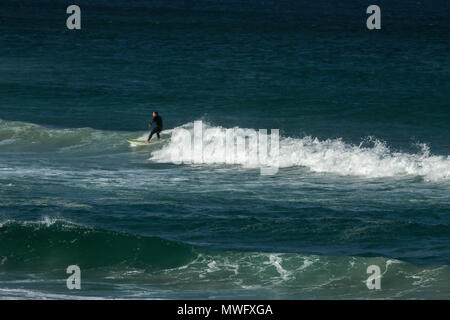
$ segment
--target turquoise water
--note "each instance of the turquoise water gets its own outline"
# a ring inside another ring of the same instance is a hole
[[[82,31],[66,30],[65,1],[5,1],[0,16],[0,298],[175,298],[299,299],[383,298],[446,299],[450,292],[450,197],[450,95],[449,91],[450,7],[446,1],[378,3],[382,10],[382,30],[368,31],[365,26],[366,1],[348,1],[337,4],[323,1],[247,2],[171,1],[170,5],[157,1],[78,1],[82,11]],[[240,161],[228,165],[220,155],[224,147],[213,142],[214,133],[228,128],[280,130],[280,170],[273,176],[261,176],[259,168]],[[193,121],[203,121],[203,142],[210,152],[208,159],[196,164],[174,164],[172,155],[183,147],[175,132],[180,129],[193,133]],[[160,142],[144,147],[131,147],[126,138],[144,138],[153,110],[161,112],[166,130]],[[75,264],[81,266],[82,290],[68,290],[66,268]],[[367,266],[379,265],[382,275],[380,291],[366,288]]]

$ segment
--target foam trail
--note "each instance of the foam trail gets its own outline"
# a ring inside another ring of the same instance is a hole
[[[421,176],[430,181],[450,179],[450,156],[432,155],[426,145],[422,145],[422,150],[416,154],[391,151],[387,144],[378,140],[371,138],[358,145],[346,143],[340,139],[319,140],[313,137],[296,138],[286,137],[280,137],[279,146],[279,166],[283,168],[300,166],[309,168],[312,172],[329,173],[345,175],[361,176],[371,178],[403,176]],[[227,156],[226,133],[225,128],[211,126],[203,123],[203,155],[201,164],[230,164]],[[181,136],[181,129],[190,131],[193,137],[193,122],[173,130],[170,142],[160,149],[153,152],[150,160],[169,163],[175,160],[179,163],[189,163],[189,155],[184,154],[186,139]],[[244,151],[236,146],[238,141],[234,141],[234,149],[237,153],[233,162],[250,168],[259,166],[247,160],[252,158],[247,147]],[[248,129],[235,128],[237,133],[245,136]]]

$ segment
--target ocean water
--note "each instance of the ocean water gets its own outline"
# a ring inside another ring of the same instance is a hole
[[[368,31],[365,25],[369,1],[124,1],[77,1],[82,13],[82,30],[72,31],[65,28],[67,1],[3,1],[0,11],[0,299],[96,299],[113,298],[142,299],[448,299],[450,292],[450,54],[450,5],[448,1],[378,1],[382,14],[382,30]],[[259,167],[247,165],[241,153],[233,165],[223,160],[224,146],[215,140],[225,129],[279,129],[279,171],[273,175],[261,175]],[[181,129],[193,133],[195,120],[203,123],[203,144],[209,155],[198,163],[183,163],[175,157],[184,146],[177,134]],[[143,147],[130,147],[127,138],[145,138],[153,110],[162,114],[166,131],[159,142]],[[68,265],[78,265],[81,270],[81,291],[66,288]],[[369,290],[366,282],[371,264],[381,268],[381,290]]]

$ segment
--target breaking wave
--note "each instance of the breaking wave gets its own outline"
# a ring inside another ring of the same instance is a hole
[[[358,145],[347,143],[340,139],[332,139],[322,140],[312,137],[297,138],[287,137],[279,137],[279,157],[272,157],[270,165],[284,168],[300,166],[305,167],[314,172],[361,176],[372,178],[402,176],[410,175],[423,177],[427,180],[435,181],[450,178],[450,156],[432,155],[427,144],[420,145],[420,151],[416,153],[393,152],[386,143],[373,138],[367,138]],[[226,153],[231,149],[226,144],[226,129],[222,127],[215,127],[203,124],[202,131],[203,157],[196,157],[196,163],[211,164],[229,164],[230,155]],[[185,152],[186,142],[183,136],[187,130],[194,137],[194,123],[190,123],[173,130],[170,142],[160,149],[153,152],[151,160],[159,162],[178,162],[191,163],[191,154]],[[234,136],[233,163],[249,167],[259,167],[248,159],[252,159],[251,148],[237,148],[237,139],[248,137],[251,133],[252,129],[233,128]],[[270,133],[266,133],[270,142]],[[268,149],[272,148],[269,143]]]
[[[370,178],[409,176],[419,176],[428,181],[446,180],[450,178],[450,155],[433,155],[426,144],[421,144],[417,153],[400,152],[391,150],[387,143],[373,138],[364,138],[360,144],[352,144],[339,139],[320,140],[310,136],[299,138],[280,136],[279,141],[279,157],[268,157],[268,165],[281,168],[298,167],[307,167],[311,172],[359,176]],[[0,120],[0,152],[46,152],[69,153],[76,155],[109,154],[129,151],[130,144],[125,139],[130,138],[143,139],[148,134],[144,131],[130,132],[119,132],[98,130],[89,128],[55,129],[29,123]],[[203,155],[196,158],[196,163],[205,165],[218,164],[230,164],[229,151],[234,150],[232,163],[249,168],[260,168],[258,161],[253,161],[255,153],[249,146],[248,138],[255,130],[236,127],[232,129],[234,139],[232,149],[226,146],[226,129],[220,126],[213,126],[202,123],[202,135]],[[191,155],[186,155],[186,140],[183,135],[187,132],[194,136],[194,123],[190,122],[174,129],[164,131],[163,143],[150,146],[151,160],[156,162],[171,163],[192,163]],[[246,142],[246,148],[239,148],[238,138]],[[270,131],[268,132],[268,151],[271,147]],[[261,156],[256,150],[256,160]]]
[[[251,298],[255,290],[265,290],[286,298],[333,298],[376,297],[404,298],[420,296],[432,297],[439,296],[439,290],[448,291],[445,284],[450,271],[449,266],[417,266],[397,260],[381,257],[321,256],[296,253],[258,252],[215,250],[156,237],[143,236],[125,232],[110,231],[76,224],[68,221],[47,218],[39,221],[20,221],[10,220],[0,223],[0,283],[3,287],[0,297],[19,296],[28,297],[27,286],[34,289],[38,283],[51,283],[52,279],[66,279],[66,268],[76,263],[82,271],[84,285],[104,281],[105,285],[111,284],[117,287],[122,285],[133,286],[131,293],[142,291],[143,297],[150,294],[155,286],[164,290],[184,290],[191,293],[200,290],[221,290],[224,294],[244,289]],[[367,268],[370,264],[379,266],[383,279],[383,289],[376,292],[367,289],[365,281],[368,277]],[[2,274],[19,271],[32,274],[31,278],[15,282],[2,282]],[[50,293],[34,293],[32,297],[53,297]]]

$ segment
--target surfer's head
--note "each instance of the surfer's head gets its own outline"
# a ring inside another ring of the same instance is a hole
[[[158,112],[154,111],[153,113],[153,117],[156,117],[158,114]]]

